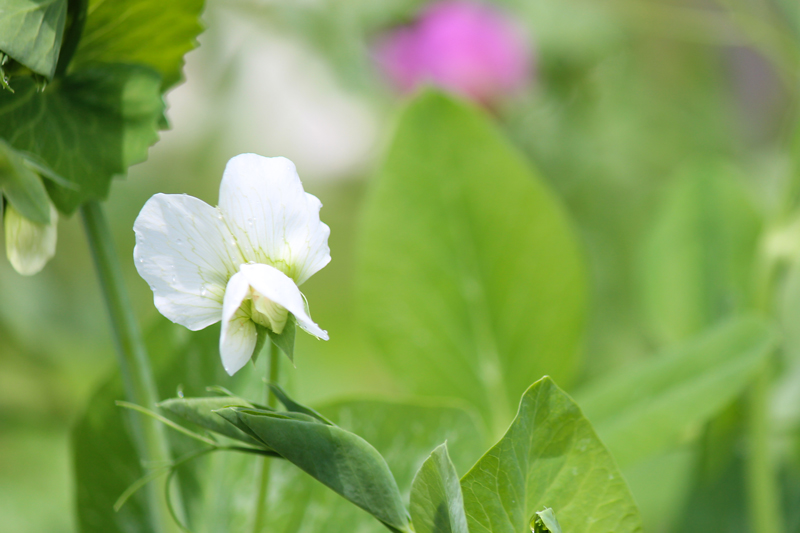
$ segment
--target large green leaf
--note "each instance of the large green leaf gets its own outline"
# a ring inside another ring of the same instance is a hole
[[[66,20],[67,0],[3,0],[3,4],[0,8],[0,50],[38,74],[52,78],[58,60]]]
[[[503,438],[483,456],[461,481],[470,533],[522,533],[530,531],[534,513],[546,507],[552,508],[564,532],[577,533],[638,532],[642,530],[639,513],[628,488],[614,461],[575,402],[555,385],[548,376],[531,385],[522,398],[517,416]]]
[[[594,382],[576,393],[576,398],[619,463],[624,466],[674,447],[690,432],[697,429],[741,394],[776,345],[776,336],[773,329],[762,320],[753,318],[736,318],[701,336],[653,358]]]
[[[40,177],[32,170],[25,165],[23,157],[14,150],[4,141],[0,138],[0,191],[17,211],[30,221],[40,224],[48,224],[50,220],[50,206],[46,190]]]
[[[15,94],[0,90],[0,137],[16,149],[29,152],[41,158],[53,171],[73,184],[75,188],[66,188],[52,183],[48,184],[51,198],[60,211],[71,214],[82,202],[91,199],[101,199],[107,196],[112,176],[126,173],[129,165],[146,159],[148,147],[158,139],[158,126],[163,114],[164,104],[160,91],[160,79],[157,73],[148,68],[131,65],[105,65],[95,68],[89,68],[56,80],[40,92],[32,78],[21,77],[15,81]]]
[[[295,418],[305,414],[296,414],[292,417],[269,411],[235,407],[224,410],[236,412],[240,424],[244,424],[264,442],[286,459],[356,505],[369,512],[393,531],[408,532],[410,523],[398,486],[385,460],[375,448],[355,434],[337,427],[325,424],[311,417],[307,420]]]
[[[761,220],[753,205],[751,197],[742,185],[743,180],[733,167],[723,162],[700,162],[686,167],[678,173],[666,194],[642,253],[641,267],[642,299],[651,331],[664,344],[685,339],[702,331],[720,319],[747,308],[751,304],[753,265],[757,238],[761,228]]]
[[[411,515],[416,533],[469,533],[459,478],[447,452],[447,446],[444,444],[436,448],[417,473],[412,484],[409,510]]]
[[[137,63],[149,66],[161,73],[163,89],[167,89],[180,80],[184,54],[196,47],[196,37],[202,30],[199,18],[204,6],[204,0],[171,0],[167,2],[156,0],[90,0],[88,10],[88,15],[82,37],[72,62],[74,69],[97,63]]]
[[[460,397],[474,403],[498,430],[512,418],[515,401],[531,382],[547,373],[566,383],[573,377],[583,329],[586,303],[584,265],[573,230],[560,204],[482,112],[436,93],[425,93],[412,102],[403,114],[395,138],[367,206],[360,262],[360,306],[367,331],[395,369],[397,376],[419,393]]]
[[[465,472],[485,448],[485,435],[476,425],[475,418],[460,408],[433,404],[423,405],[367,400],[336,402],[319,409],[322,414],[340,426],[362,437],[375,447],[387,461],[400,487],[405,502],[408,498],[413,477],[432,449],[446,439],[452,460],[458,472]],[[379,533],[387,530],[371,516],[307,475],[290,463],[284,461],[273,463],[268,506],[268,522],[263,532],[278,533]]]

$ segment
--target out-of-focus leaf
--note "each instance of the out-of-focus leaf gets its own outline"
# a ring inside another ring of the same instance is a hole
[[[4,0],[0,13],[0,50],[38,74],[51,78],[54,74],[61,47],[67,11],[67,0]]]
[[[465,472],[485,448],[485,436],[477,426],[475,417],[459,408],[434,404],[422,405],[365,400],[338,402],[318,409],[324,416],[344,428],[364,438],[384,456],[398,482],[404,501],[408,499],[413,477],[432,449],[439,443],[447,440],[451,458],[458,472]],[[279,461],[272,465],[271,489],[269,494],[267,523],[263,533],[378,533],[386,529],[369,514],[339,496],[286,461]]]
[[[741,394],[776,345],[776,335],[770,325],[757,318],[736,318],[701,336],[651,359],[594,382],[576,393],[575,397],[621,466],[630,465],[649,456],[666,451],[680,443],[691,430],[696,430]]]
[[[126,173],[129,165],[146,159],[148,147],[158,139],[158,131],[164,108],[159,86],[160,80],[157,73],[146,67],[117,64],[85,69],[55,81],[40,92],[31,78],[22,77],[15,81],[15,94],[0,90],[0,137],[18,150],[29,152],[41,158],[53,171],[73,184],[75,188],[66,188],[53,183],[47,183],[51,198],[60,211],[69,214],[86,200],[106,198],[112,177]]]
[[[393,531],[404,532],[411,531],[409,519],[397,484],[386,462],[377,450],[359,436],[335,426],[326,425],[315,419],[311,421],[299,420],[268,411],[243,408],[227,408],[237,414],[240,422],[245,424],[264,442],[283,457],[356,505],[369,512]]]
[[[641,260],[642,300],[652,333],[664,344],[685,339],[700,332],[722,318],[743,310],[752,304],[753,259],[761,226],[761,220],[735,169],[723,162],[704,162],[685,167],[675,178],[656,217],[652,231],[645,243]]]
[[[533,523],[533,533],[561,533],[560,525],[552,509],[550,508],[546,508],[542,511],[536,511]]]
[[[184,54],[196,47],[196,37],[202,30],[199,18],[204,6],[204,0],[172,0],[165,2],[154,0],[90,0],[86,22],[78,48],[72,60],[72,67],[77,68],[98,63],[126,63],[147,65],[159,72],[162,79],[162,89],[166,90],[180,80]]]
[[[36,173],[26,166],[21,155],[11,148],[4,140],[0,139],[0,192],[4,195],[15,209],[27,219],[38,224],[48,224],[50,220],[50,205],[46,191],[41,179]]]
[[[262,443],[229,423],[213,412],[230,406],[253,407],[248,401],[234,397],[210,397],[206,398],[174,398],[159,403],[159,407],[206,429],[255,446],[261,447]]]
[[[565,213],[550,191],[481,112],[431,91],[416,98],[405,111],[367,207],[360,261],[360,310],[368,333],[405,383],[419,393],[464,398],[476,406],[497,430],[512,418],[515,401],[531,382],[547,373],[567,383],[574,374],[584,326],[586,299],[584,263],[574,234]]]
[[[413,480],[410,501],[410,512],[416,533],[469,533],[459,478],[447,452],[447,445],[443,444],[435,449],[429,458],[425,461]]]
[[[530,530],[535,512],[547,507],[552,508],[565,532],[602,533],[612,531],[616,533],[641,532],[639,512],[626,483],[609,452],[601,442],[576,403],[555,385],[548,376],[533,384],[522,397],[517,416],[503,438],[482,457],[461,481],[470,533],[519,533]]]

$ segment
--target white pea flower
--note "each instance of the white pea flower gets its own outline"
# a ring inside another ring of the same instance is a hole
[[[293,163],[284,157],[267,158],[254,154],[241,154],[228,161],[221,182],[218,207],[212,207],[199,199],[186,195],[155,194],[144,206],[134,224],[136,239],[134,258],[139,274],[150,284],[157,309],[167,318],[195,332],[221,320],[220,354],[225,369],[231,376],[244,366],[253,354],[257,339],[257,324],[281,334],[291,313],[301,328],[321,339],[328,340],[328,334],[312,321],[306,309],[304,298],[298,287],[331,260],[327,242],[331,229],[319,219],[320,202],[315,196],[305,193]]]

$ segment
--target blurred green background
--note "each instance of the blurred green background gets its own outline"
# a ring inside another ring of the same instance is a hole
[[[799,161],[791,146],[797,131],[800,7],[796,0],[755,1],[543,0],[498,1],[524,25],[534,46],[537,68],[529,88],[492,108],[494,118],[565,204],[579,234],[590,272],[590,312],[579,383],[648,357],[663,346],[688,337],[725,314],[750,306],[749,272],[762,228],[780,219],[792,205]],[[159,321],[148,285],[137,275],[132,260],[133,222],[144,202],[155,192],[191,194],[215,206],[222,171],[228,158],[243,152],[287,156],[295,162],[306,189],[323,201],[322,219],[331,227],[332,263],[303,286],[315,320],[332,335],[328,344],[298,335],[295,369],[286,370],[293,395],[307,403],[347,395],[377,394],[401,396],[408,393],[364,343],[354,317],[354,267],[365,191],[389,141],[399,101],[372,63],[368,46],[380,31],[409,20],[424,1],[323,0],[298,2],[209,1],[199,48],[187,55],[186,82],[168,94],[170,128],[150,151],[149,161],[132,167],[126,179],[116,181],[106,206],[136,312],[144,328]],[[68,432],[95,388],[116,366],[108,322],[79,216],[59,222],[57,255],[40,274],[27,279],[16,274],[6,260],[0,261],[0,532],[73,532],[73,500]],[[696,279],[674,279],[676,287],[707,294],[703,308],[692,307],[697,299],[662,283],[704,250],[714,269]],[[643,480],[665,474],[692,455],[680,451],[642,470]],[[723,211],[723,228],[704,241],[708,200]],[[781,404],[797,402],[798,380],[786,379]],[[649,505],[675,515],[684,501],[659,501]],[[794,369],[800,345],[789,343],[783,366]],[[792,317],[792,299],[787,297],[781,316]],[[684,477],[673,481],[685,489],[690,482]]]

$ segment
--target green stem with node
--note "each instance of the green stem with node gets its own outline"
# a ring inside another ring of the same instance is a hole
[[[121,268],[108,224],[99,202],[91,201],[81,205],[81,215],[111,322],[116,346],[116,351],[126,397],[129,402],[151,409],[156,409],[157,391],[146,348],[125,287]],[[131,414],[129,421],[135,448],[141,463],[167,464],[171,462],[169,446],[162,424],[155,420]],[[177,531],[176,527],[170,518],[167,501],[162,492],[149,488],[147,498],[155,530],[163,533]]]
[[[267,495],[272,461],[270,457],[263,457],[261,470],[259,476],[259,485],[255,507],[255,516],[253,524],[253,533],[259,533],[263,530],[267,506]],[[269,387],[269,383],[273,383],[277,384],[279,378],[280,362],[280,353],[276,344],[270,340],[267,340],[267,371],[266,402],[269,407],[275,408],[278,404],[277,398]]]

